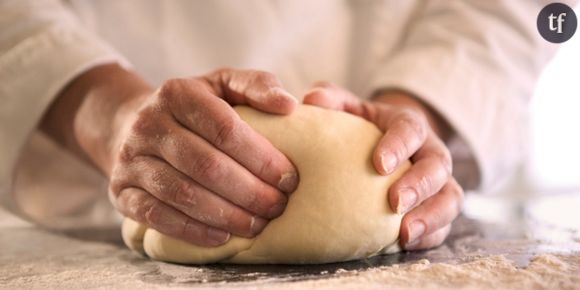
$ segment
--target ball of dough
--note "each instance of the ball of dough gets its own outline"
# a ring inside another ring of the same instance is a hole
[[[218,247],[200,247],[162,234],[126,218],[123,227],[123,239],[131,249],[143,252],[153,259],[188,264],[200,264],[217,262],[230,263],[273,263],[294,264],[338,262],[368,257],[397,250],[398,234],[402,216],[392,212],[388,203],[387,192],[390,185],[411,165],[408,161],[390,176],[380,176],[372,166],[372,153],[382,134],[372,123],[350,114],[301,104],[292,114],[285,116],[267,114],[245,106],[239,106],[235,108],[243,120],[264,136],[293,162],[299,172],[300,182],[296,191],[290,194],[287,206],[283,214],[269,223],[259,235],[252,239],[232,236],[228,242]]]

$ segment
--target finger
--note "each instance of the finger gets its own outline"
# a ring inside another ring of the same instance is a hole
[[[404,250],[411,250],[428,249],[436,247],[441,245],[445,240],[449,234],[451,229],[451,223],[442,228],[417,240],[411,244],[404,245]]]
[[[376,169],[381,175],[387,175],[391,173],[399,166],[401,162],[410,158],[423,144],[427,138],[428,126],[424,116],[414,111],[406,109],[394,111],[387,107],[382,107],[381,110],[386,110],[378,114],[379,118],[384,118],[384,120],[377,120],[376,124],[378,124],[380,129],[385,133],[379,142],[373,155],[373,162]]]
[[[312,89],[307,92],[304,96],[303,103],[314,105],[334,110],[344,111],[364,118],[371,121],[374,111],[373,107],[362,101],[348,90],[340,87],[332,83],[326,82],[319,82],[314,84]]]
[[[298,184],[298,174],[292,163],[264,137],[251,128],[247,123],[243,122],[237,113],[225,102],[210,93],[204,85],[194,81],[189,81],[186,88],[182,83],[176,88],[169,88],[159,92],[167,98],[175,98],[179,100],[167,103],[177,121],[191,131],[195,133],[242,165],[259,178],[286,193],[293,192]],[[189,150],[191,144],[183,143],[184,148],[175,148],[180,152]]]
[[[289,114],[297,107],[297,99],[284,89],[279,79],[274,75],[265,71],[249,70],[221,69],[209,74],[206,79],[212,87],[216,95],[221,96],[229,103],[235,105],[247,104],[253,107],[266,112],[282,114]]]
[[[160,157],[165,160],[175,168],[210,191],[215,193],[229,201],[253,213],[266,218],[273,218],[279,216],[284,210],[287,200],[286,196],[254,175],[227,155],[218,150],[202,138],[189,132],[184,128],[176,126],[170,138],[163,138],[159,149]]]
[[[312,89],[305,94],[303,99],[303,103],[333,110],[342,110],[343,108],[342,100],[338,98],[333,98],[328,92],[328,91],[322,88],[316,88]]]
[[[346,102],[350,101],[347,95],[329,88],[330,84],[326,83],[318,83],[306,93],[303,98],[303,103],[317,106],[333,110],[345,111],[344,110],[346,106]]]
[[[411,161],[416,162],[422,159],[431,158],[438,159],[439,163],[444,167],[446,171],[450,174],[452,173],[452,158],[448,148],[445,144],[433,131],[429,132],[426,140],[422,147],[411,157]]]
[[[317,82],[312,89],[305,94],[303,102],[306,104],[314,105],[330,109],[344,111],[361,117],[373,123],[376,123],[377,115],[377,110],[374,105],[367,101],[362,101],[349,91],[334,84],[326,82]]]
[[[405,213],[418,204],[440,191],[451,176],[451,158],[449,153],[444,144],[434,137],[428,138],[426,142],[412,158],[414,164],[409,171],[405,172],[402,177],[395,182],[389,189],[389,203],[394,211],[400,214]]]
[[[415,208],[405,215],[402,221],[400,234],[401,238],[401,243],[404,245],[412,243],[421,238],[436,231],[441,228],[451,223],[457,216],[460,212],[463,204],[463,191],[454,179],[450,179],[450,181],[444,186],[440,192],[427,199],[420,205]]]
[[[130,218],[162,233],[200,246],[212,247],[220,245],[226,242],[230,237],[229,233],[204,224],[188,217],[184,214],[168,206],[143,190],[138,188],[131,187],[120,191],[116,198],[116,203],[117,207],[122,214]]]
[[[213,227],[244,237],[252,237],[259,233],[266,225],[267,221],[244,210],[221,197],[209,191],[199,184],[173,168],[162,160],[155,157],[146,156],[133,161],[128,169],[131,173],[125,177],[127,181],[142,188],[153,195],[158,199],[196,220]]]

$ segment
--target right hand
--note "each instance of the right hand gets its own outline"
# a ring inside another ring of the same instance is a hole
[[[276,77],[266,72],[222,69],[200,77],[168,80],[155,92],[131,100],[120,112],[115,121],[121,128],[114,138],[110,191],[111,201],[122,214],[160,232],[200,246],[217,246],[227,241],[231,234],[244,237],[253,237],[263,229],[269,220],[283,213],[287,200],[286,194],[295,190],[298,183],[298,174],[292,163],[268,141],[242,121],[231,105],[245,104],[266,112],[281,114],[290,114],[298,104],[293,97],[284,90]]]

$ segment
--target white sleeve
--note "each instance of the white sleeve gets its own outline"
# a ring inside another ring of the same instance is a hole
[[[0,202],[10,207],[12,199],[10,193],[15,164],[19,157],[19,153],[53,99],[64,86],[76,76],[90,68],[103,63],[118,62],[125,64],[124,60],[101,40],[85,29],[61,1],[55,0],[2,0],[0,4]]]
[[[514,170],[521,162],[526,151],[528,123],[528,105],[536,81],[542,69],[557,47],[541,38],[536,28],[536,17],[545,4],[538,1],[451,1],[425,1],[407,27],[398,50],[381,64],[371,80],[368,91],[385,88],[397,88],[411,92],[438,111],[454,128],[470,148],[480,172],[480,188],[489,187]]]

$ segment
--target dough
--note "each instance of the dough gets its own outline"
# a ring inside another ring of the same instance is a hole
[[[243,120],[264,136],[294,163],[300,175],[300,183],[296,191],[291,194],[285,211],[281,216],[271,221],[257,237],[250,239],[233,236],[223,245],[211,248],[196,246],[162,234],[126,218],[123,225],[123,237],[126,244],[132,249],[146,254],[153,259],[180,263],[199,264],[218,262],[229,263],[278,263],[289,264],[324,263],[359,259],[397,250],[398,234],[402,216],[392,212],[388,204],[387,191],[391,183],[410,167],[409,161],[390,176],[380,176],[372,166],[372,153],[382,134],[373,124],[353,115],[301,104],[295,112],[287,116],[266,114],[248,107],[240,106],[235,108]]]

